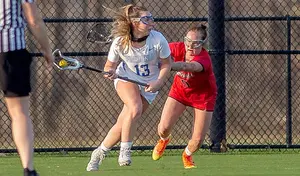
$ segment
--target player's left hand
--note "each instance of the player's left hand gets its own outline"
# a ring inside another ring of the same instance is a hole
[[[146,87],[145,86],[145,91],[148,92],[154,93],[158,91],[161,87],[163,85],[163,81],[159,79],[154,81],[153,81],[147,84],[149,85]]]

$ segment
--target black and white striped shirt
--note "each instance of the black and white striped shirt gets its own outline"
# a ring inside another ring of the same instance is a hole
[[[28,3],[32,3],[35,1],[33,0],[0,0],[0,52],[4,52],[18,50],[23,49],[26,47],[25,42],[25,29],[26,24],[22,9],[22,4],[26,2]]]

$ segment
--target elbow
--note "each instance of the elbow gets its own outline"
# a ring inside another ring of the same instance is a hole
[[[172,69],[172,64],[166,64],[166,66],[165,67],[168,72],[170,72]]]
[[[170,63],[168,65],[167,63],[167,68],[170,72],[172,68],[172,64]]]
[[[31,29],[35,29],[39,28],[40,25],[41,24],[36,21],[31,21],[33,22],[28,23],[29,28]]]
[[[28,21],[27,22],[28,26],[31,28],[39,28],[41,25],[42,27],[43,21],[41,18],[34,18]]]
[[[161,69],[164,69],[171,70],[172,66],[173,65],[169,62],[167,63],[162,63],[161,65]]]
[[[171,71],[173,63],[173,62],[170,58],[167,63],[168,70]]]

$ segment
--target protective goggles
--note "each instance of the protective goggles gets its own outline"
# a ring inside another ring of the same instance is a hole
[[[199,48],[204,44],[206,40],[191,40],[190,38],[186,37],[184,37],[184,42],[186,46],[190,49],[195,49]]]
[[[147,25],[151,22],[154,22],[154,19],[152,15],[147,15],[149,16],[143,16],[139,18],[132,18],[132,21],[136,21],[140,22],[140,20],[143,24]]]

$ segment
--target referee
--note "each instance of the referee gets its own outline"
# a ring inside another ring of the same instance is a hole
[[[42,52],[47,62],[48,67],[51,68],[54,59],[52,55],[48,37],[47,37],[45,25],[39,13],[34,0],[1,0],[0,5],[0,82],[1,90],[3,91],[6,104],[12,123],[12,135],[19,154],[24,171],[24,176],[38,176],[38,173],[34,170],[33,159],[33,148],[34,138],[32,122],[29,116],[29,93],[31,92],[30,79],[30,65],[33,59],[26,49],[25,36],[25,28],[27,23],[29,28],[29,29],[39,44]]]

